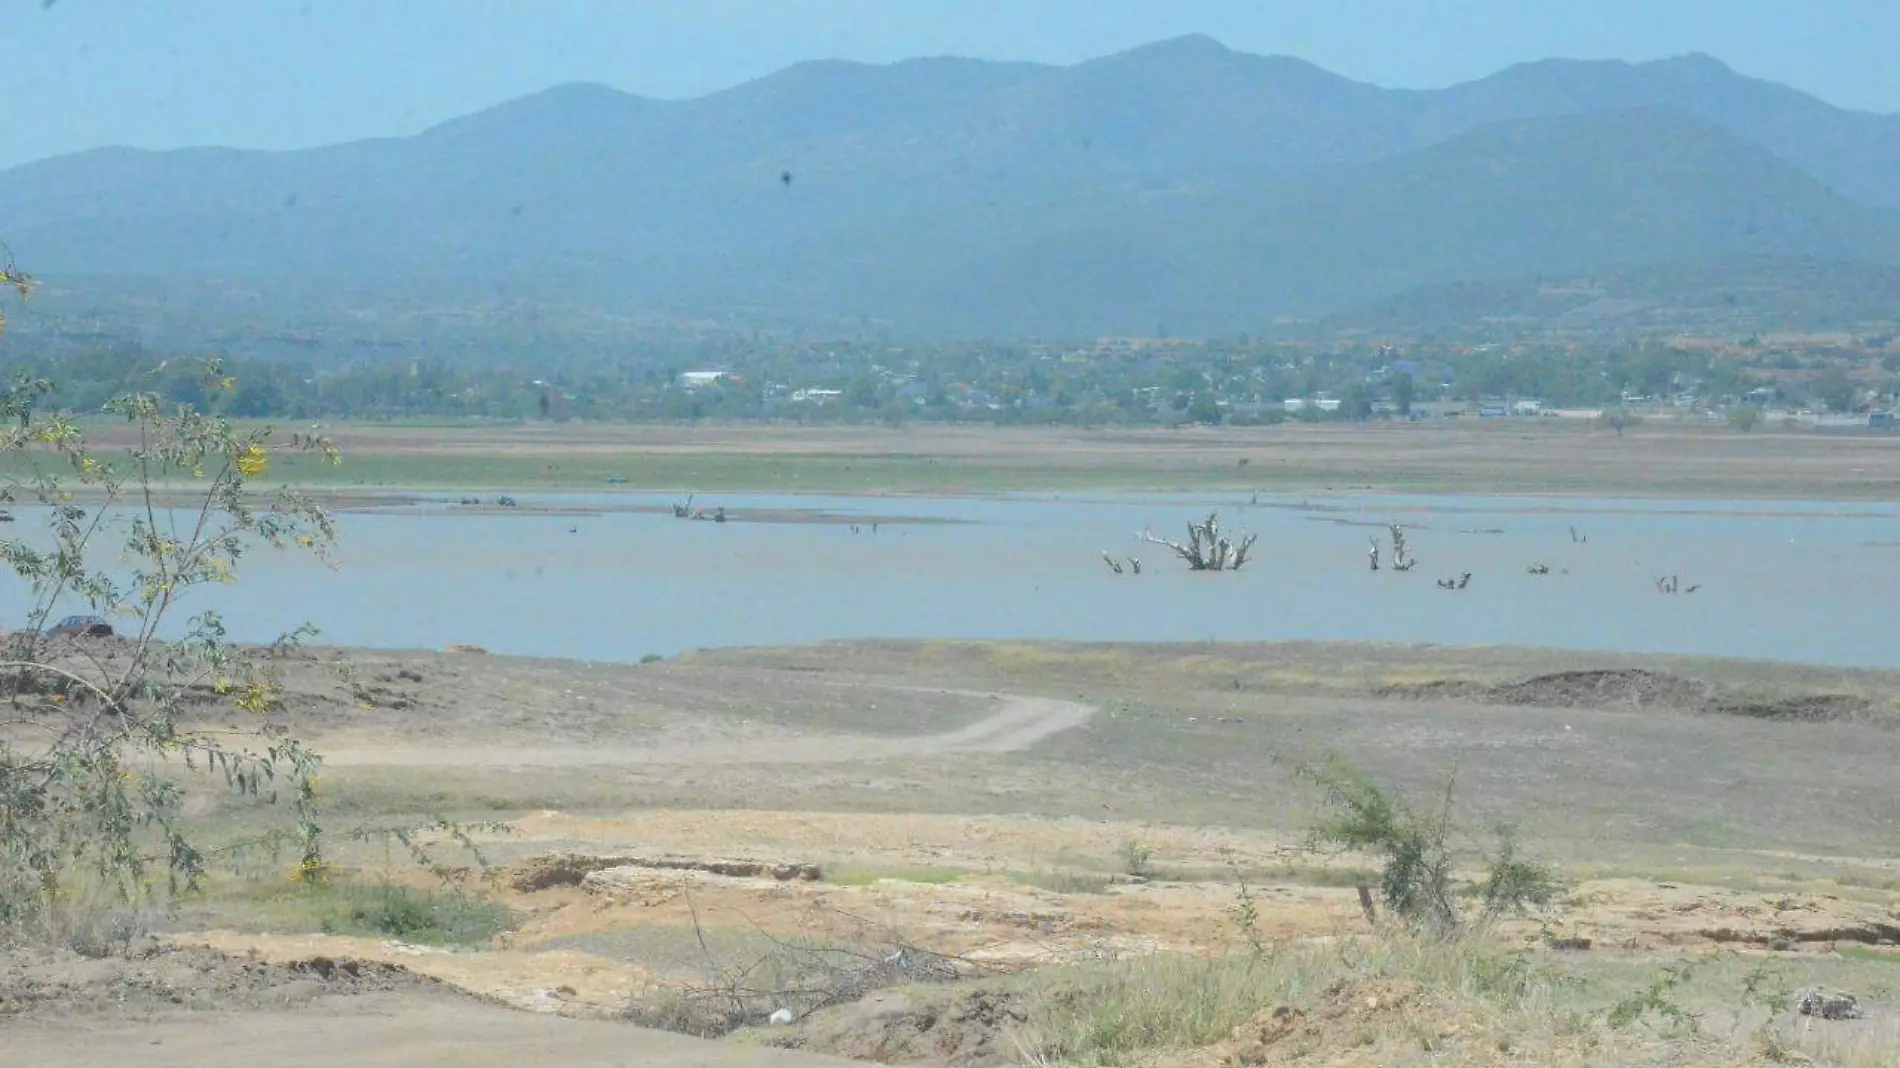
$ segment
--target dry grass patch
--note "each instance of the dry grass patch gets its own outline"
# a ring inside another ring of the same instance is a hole
[[[1376,934],[1206,955],[1160,954],[1031,970],[1005,977],[938,988],[898,988],[859,1004],[823,1008],[789,1028],[763,1028],[747,1033],[753,1041],[896,1063],[955,1066],[1069,1066],[1171,1065],[1234,1068],[1286,1064],[1398,1068],[1433,1066],[1730,1066],[1808,1063],[1853,1068],[1893,1064],[1900,1040],[1890,1019],[1821,1022],[1797,1015],[1791,1007],[1797,983],[1882,989],[1867,969],[1815,961],[1782,970],[1733,953],[1709,957],[1688,968],[1657,961],[1597,962],[1512,951],[1482,934],[1442,940],[1388,928]]]

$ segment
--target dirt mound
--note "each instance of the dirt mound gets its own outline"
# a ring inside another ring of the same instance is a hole
[[[1881,721],[1877,704],[1864,697],[1841,693],[1817,693],[1780,697],[1739,696],[1719,693],[1711,683],[1674,674],[1640,669],[1599,669],[1557,672],[1497,685],[1451,680],[1379,687],[1373,691],[1374,696],[1446,701],[1462,701],[1544,708],[1640,708],[1804,722]]]
[[[596,893],[609,892],[626,878],[615,876],[615,869],[700,872],[738,878],[770,878],[780,881],[797,880],[815,882],[822,877],[821,866],[807,862],[787,862],[724,858],[709,858],[675,855],[632,855],[616,856],[558,853],[534,858],[515,867],[508,874],[508,884],[519,892],[534,892],[560,886],[582,886]]]
[[[936,1065],[946,1068],[994,1068],[1022,1063],[1010,1033],[1029,1018],[1023,995],[984,988],[950,990],[913,987],[894,989],[816,1014],[794,1029],[776,1029],[764,1032],[760,1040],[767,1045],[887,1064]]]
[[[630,865],[634,858],[622,856],[604,856],[569,853],[556,853],[536,857],[513,867],[506,873],[506,881],[511,888],[519,892],[529,893],[565,886],[579,886],[587,876],[599,871]]]
[[[1622,706],[1684,710],[1700,710],[1711,699],[1710,688],[1706,683],[1665,673],[1636,669],[1570,671],[1537,676],[1518,682],[1489,688],[1484,695],[1493,702],[1538,707],[1586,707],[1601,708]]]
[[[1374,697],[1445,701],[1472,701],[1485,699],[1491,688],[1477,683],[1452,680],[1435,680],[1423,683],[1382,685],[1373,688],[1371,692]]]
[[[388,969],[432,984],[433,988],[451,990],[523,1011],[579,1018],[613,1018],[624,1012],[633,996],[656,987],[655,977],[642,967],[568,950],[520,951],[504,948],[473,952],[355,936],[313,934],[293,935],[248,933],[236,931],[206,931],[167,936],[166,943],[181,948],[205,949],[247,961],[257,961],[324,974],[326,968]]]
[[[623,858],[617,867],[657,871],[697,872],[734,878],[771,878],[780,882],[795,880],[814,882],[821,878],[822,871],[819,865],[805,862],[784,862],[726,858],[709,858],[670,855],[666,856],[639,856]],[[582,885],[589,889],[613,887],[613,880],[605,877],[612,874],[612,869],[598,869],[592,874],[603,876],[598,879],[582,879]]]
[[[207,949],[163,947],[125,957],[89,958],[64,950],[17,950],[0,954],[0,1021],[39,1015],[64,1016],[99,1013],[146,1013],[175,1009],[218,1010],[283,1007],[322,998],[420,988],[433,984],[387,965],[318,957],[294,965],[236,958]]]
[[[1457,680],[1445,680],[1379,687],[1375,696],[1447,701],[1465,701],[1533,707],[1568,708],[1657,707],[1681,710],[1700,710],[1711,698],[1711,688],[1705,683],[1665,673],[1636,669],[1606,669],[1558,672],[1495,685]]]
[[[1471,1028],[1436,1006],[1430,1006],[1421,986],[1407,980],[1369,979],[1339,982],[1327,989],[1310,1010],[1284,1005],[1268,1010],[1236,1029],[1222,1051],[1221,1062],[1231,1068],[1243,1068],[1296,1061],[1329,1050],[1366,1048],[1397,1035],[1416,1035],[1415,1042],[1424,1042],[1435,1037],[1450,1038]],[[1433,1018],[1427,1027],[1425,1017]]]
[[[1849,722],[1878,719],[1875,705],[1866,699],[1852,695],[1825,693],[1775,699],[1757,699],[1723,698],[1710,700],[1705,710],[1712,713],[1801,722]]]

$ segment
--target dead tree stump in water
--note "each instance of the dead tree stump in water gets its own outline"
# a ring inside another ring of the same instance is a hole
[[[1391,523],[1389,527],[1393,548],[1393,570],[1405,572],[1412,570],[1418,561],[1410,555],[1409,546],[1399,523]]]
[[[1195,571],[1238,571],[1247,562],[1249,552],[1258,535],[1249,532],[1240,536],[1238,541],[1220,526],[1217,513],[1209,513],[1205,520],[1188,525],[1188,539],[1186,543],[1173,542],[1143,531],[1139,536],[1142,540],[1169,548]]]

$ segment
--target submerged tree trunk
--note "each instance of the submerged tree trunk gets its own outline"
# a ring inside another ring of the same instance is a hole
[[[1238,540],[1220,527],[1217,513],[1210,513],[1203,521],[1189,524],[1187,543],[1173,542],[1145,532],[1138,535],[1142,540],[1169,548],[1195,571],[1232,571],[1241,569],[1247,561],[1249,552],[1257,537],[1253,532],[1240,535]]]
[[[1411,571],[1416,564],[1416,560],[1411,556],[1408,543],[1401,527],[1398,523],[1391,523],[1389,528],[1393,546],[1393,569],[1399,571]]]

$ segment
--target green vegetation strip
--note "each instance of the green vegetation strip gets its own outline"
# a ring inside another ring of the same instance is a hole
[[[1785,498],[1855,500],[1880,496],[1881,486],[1849,477],[1794,480],[1767,471],[1743,474],[1645,471],[1636,466],[1580,472],[1528,469],[1516,474],[1463,475],[1445,470],[1350,470],[1346,464],[1265,464],[1247,467],[1183,458],[1177,463],[1129,462],[1142,457],[1102,457],[1090,465],[976,460],[929,456],[824,453],[732,454],[678,454],[416,455],[397,452],[349,451],[337,466],[310,455],[274,459],[270,480],[315,489],[390,490],[458,489],[503,492],[621,490],[722,492],[959,493],[1117,491],[1144,492],[1211,491],[1278,493],[1344,491],[1425,494],[1551,494],[1739,499]]]

